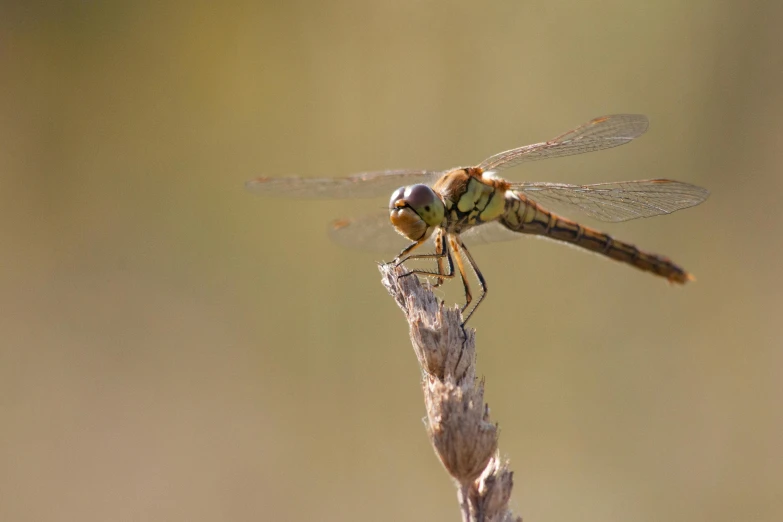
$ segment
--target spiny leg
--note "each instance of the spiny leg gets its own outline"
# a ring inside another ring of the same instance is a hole
[[[478,279],[481,293],[476,303],[464,319],[462,325],[464,326],[476,310],[486,296],[487,290],[486,282],[481,272],[478,268],[470,252],[459,238],[450,236],[449,241],[452,249],[457,259],[457,263],[464,285],[466,297],[466,302],[462,310],[463,314],[467,310],[472,301],[472,297],[466,276],[464,266],[462,261],[461,252],[464,252],[467,260]]]
[[[465,273],[465,269],[461,253],[460,242],[453,236],[448,236],[449,244],[453,252],[456,259],[458,269],[463,283],[465,296],[465,304],[460,311],[464,313],[472,301],[472,295],[468,281]],[[467,320],[465,319],[462,324],[464,325]]]
[[[488,290],[485,278],[477,265],[470,252],[460,240],[459,241],[460,247],[465,254],[467,259],[479,282],[481,293],[475,305],[463,322],[463,326],[477,309],[485,298]]]
[[[423,238],[409,245],[400,252],[392,262],[393,266],[397,267],[401,264],[408,259],[408,257],[404,257],[427,241],[427,238]]]
[[[444,278],[450,278],[454,277],[454,268],[452,256],[446,243],[446,238],[442,231],[439,230],[436,237],[436,254],[411,255],[398,261],[395,266],[398,266],[404,262],[411,260],[430,259],[436,259],[438,263],[438,272],[434,272],[426,270],[416,269],[407,272],[401,276],[403,277],[411,275],[437,276],[437,282],[434,286],[438,286],[443,283]],[[448,263],[448,272],[444,271],[443,262],[445,258]],[[409,247],[406,251],[414,250]],[[402,252],[398,259],[402,257]]]
[[[445,251],[449,264],[449,269],[448,273],[453,277],[454,271],[453,261],[449,252],[443,232],[439,231],[438,241],[436,241],[436,254],[440,254],[440,256],[436,258],[438,271],[439,274],[446,274],[443,264],[444,258],[442,255]],[[444,282],[444,277],[438,277],[436,281],[432,286],[434,288],[441,286]]]

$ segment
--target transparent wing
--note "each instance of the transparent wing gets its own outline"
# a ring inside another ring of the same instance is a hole
[[[485,171],[506,169],[525,162],[585,153],[613,147],[627,143],[645,132],[648,127],[648,119],[644,115],[621,114],[600,117],[592,120],[549,141],[529,145],[496,154],[483,161],[478,167]]]
[[[390,221],[388,211],[384,210],[380,212],[356,218],[342,219],[334,221],[330,226],[329,233],[332,240],[339,245],[348,248],[375,252],[387,255],[390,259],[396,255],[411,242],[396,232]]]
[[[360,173],[349,177],[316,179],[312,178],[290,177],[281,177],[277,178],[261,177],[247,181],[245,185],[247,190],[258,195],[268,197],[279,197],[302,199],[328,199],[367,198],[381,196],[390,196],[393,191],[403,186],[419,183],[430,184],[439,178],[439,173],[420,170],[388,170],[384,171]]]
[[[496,221],[491,221],[469,229],[459,236],[464,240],[468,247],[485,244],[515,240],[525,237],[530,237],[528,235],[512,231],[506,228]]]
[[[511,189],[524,194],[539,203],[559,209],[580,211],[589,216],[602,221],[616,222],[671,213],[675,211],[697,205],[706,200],[709,194],[708,190],[691,184],[665,179],[656,179],[585,185],[575,185],[535,182],[511,183]]]

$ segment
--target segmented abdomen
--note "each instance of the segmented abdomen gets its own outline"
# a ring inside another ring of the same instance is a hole
[[[664,277],[672,282],[683,284],[694,279],[691,275],[668,258],[640,250],[634,245],[617,240],[606,234],[559,216],[543,208],[533,201],[520,194],[509,194],[506,199],[506,209],[499,222],[505,227],[515,232],[542,236],[574,245],[635,267],[641,270]]]

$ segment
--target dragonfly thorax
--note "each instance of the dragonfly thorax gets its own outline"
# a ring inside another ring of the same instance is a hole
[[[503,214],[505,207],[504,195],[508,185],[507,181],[482,176],[482,171],[477,168],[457,168],[447,173],[440,178],[433,187],[442,197],[446,207],[446,220],[445,227],[448,232],[458,234],[474,226],[495,220]]]
[[[440,226],[444,218],[445,212],[444,205],[439,196],[428,185],[418,184],[398,189],[394,192],[390,200],[390,220],[398,233],[413,241],[424,239],[430,236],[434,228]]]

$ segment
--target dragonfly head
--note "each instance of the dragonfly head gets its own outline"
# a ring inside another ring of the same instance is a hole
[[[428,185],[417,184],[396,190],[391,197],[389,206],[390,214],[390,219],[395,228],[400,234],[413,241],[421,240],[431,234],[435,227],[441,225],[445,214],[444,204],[438,196]]]

